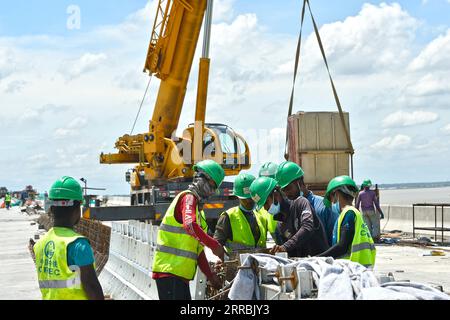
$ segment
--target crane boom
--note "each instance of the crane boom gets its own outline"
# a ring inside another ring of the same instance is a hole
[[[205,119],[210,60],[208,56],[212,11],[212,0],[159,0],[144,68],[144,72],[161,79],[160,86],[148,132],[136,135],[124,135],[117,140],[115,146],[119,153],[100,154],[100,163],[115,164],[133,163],[137,164],[132,174],[131,185],[135,188],[152,185],[152,181],[165,181],[173,179],[185,179],[193,176],[192,165],[204,159],[213,159],[224,168],[226,175],[234,175],[250,167],[250,155],[248,145],[242,137],[227,126],[220,124],[205,124]],[[175,137],[187,89],[187,84],[207,7],[208,11],[205,27],[204,51],[200,60],[195,123],[184,130],[182,137]]]

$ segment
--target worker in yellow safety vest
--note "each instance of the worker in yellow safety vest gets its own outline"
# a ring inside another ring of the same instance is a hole
[[[330,256],[334,258],[348,259],[354,262],[357,262],[369,268],[373,268],[375,263],[376,251],[374,243],[367,225],[364,221],[362,214],[352,205],[354,199],[358,193],[358,189],[354,181],[348,176],[339,176],[330,181],[323,201],[325,206],[329,207],[333,204],[340,213],[338,220],[333,233],[333,246],[317,256]]]
[[[30,240],[36,259],[36,266],[39,285],[44,300],[104,300],[104,295],[96,274],[93,251],[88,239],[77,233],[72,229],[80,220],[81,215],[82,191],[81,187],[75,179],[65,176],[58,180],[52,185],[49,196],[50,204],[50,211],[54,221],[54,226],[38,242],[34,243]]]
[[[279,228],[279,221],[275,220],[274,215],[269,214],[265,208],[261,206],[261,208],[258,212],[258,214],[263,216],[267,221],[268,230],[276,244],[280,246],[283,242],[281,234]],[[261,167],[259,171],[259,177],[268,177],[275,180],[278,169],[278,164],[271,162],[265,162]]]
[[[214,194],[221,184],[225,175],[223,168],[213,160],[205,160],[194,165],[195,174],[193,181],[189,186],[188,190],[182,192],[177,195],[167,210],[158,231],[156,251],[153,260],[152,277],[156,282],[159,300],[191,300],[189,281],[195,277],[198,265],[212,285],[219,290],[222,286],[220,278],[210,267],[204,251],[205,246],[211,249],[213,253],[223,261],[224,257],[224,250],[221,244],[207,234],[206,218],[202,208],[206,200]]]
[[[8,211],[11,205],[11,196],[9,192],[7,194],[6,192],[5,199],[5,206]]]
[[[241,173],[236,178],[234,182],[233,194],[239,199],[239,206],[231,208],[221,214],[217,223],[214,238],[225,247],[228,253],[241,250],[249,250],[257,248],[266,248],[267,230],[267,220],[255,210],[255,202],[251,199],[250,188],[251,183],[257,178],[249,174]]]

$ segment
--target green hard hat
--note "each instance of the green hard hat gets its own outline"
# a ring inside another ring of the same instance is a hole
[[[277,185],[277,181],[275,179],[267,177],[260,177],[255,179],[250,186],[251,197],[255,202],[259,211],[262,208],[267,200],[268,197]]]
[[[256,178],[252,175],[244,173],[240,173],[236,178],[234,182],[233,193],[233,194],[239,198],[246,199],[247,199],[251,198],[250,187],[252,183]]]
[[[79,183],[75,179],[71,177],[63,176],[63,177],[54,182],[50,189],[49,194],[49,200],[74,200],[83,201],[83,196],[82,189]]]
[[[362,184],[362,187],[371,187],[372,185],[372,183],[370,179],[366,179]]]
[[[358,188],[356,184],[352,178],[348,176],[344,175],[343,176],[339,176],[332,179],[329,183],[323,201],[326,207],[330,207],[331,205],[331,201],[330,197],[332,192],[338,188],[342,186],[346,186],[354,190],[352,191],[358,192]]]
[[[266,162],[266,163],[262,165],[259,171],[259,177],[265,176],[263,177],[269,177],[275,179],[276,174],[278,169],[278,165],[276,163],[270,162]]]
[[[225,173],[222,167],[216,162],[212,160],[207,159],[199,162],[193,166],[193,170],[195,171],[199,171],[200,170],[208,175],[215,183],[217,188],[220,186],[225,176]]]
[[[281,188],[285,188],[287,186],[293,181],[300,178],[304,175],[304,171],[302,169],[299,165],[293,162],[288,161],[284,161],[286,162],[281,163],[278,167],[276,175],[276,179]]]

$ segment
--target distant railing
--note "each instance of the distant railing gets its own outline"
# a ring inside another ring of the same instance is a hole
[[[415,230],[421,230],[434,231],[435,235],[434,239],[436,243],[437,239],[437,234],[440,230],[441,234],[441,242],[443,243],[445,242],[444,233],[450,231],[450,228],[444,226],[445,222],[444,217],[444,208],[449,207],[450,207],[450,204],[440,203],[420,203],[416,204],[413,204],[413,238],[415,238]],[[417,227],[415,224],[415,208],[417,207],[434,207],[434,214],[435,226],[433,227]],[[441,209],[441,225],[442,226],[438,227],[438,217],[437,219],[438,213],[438,207],[442,208]]]

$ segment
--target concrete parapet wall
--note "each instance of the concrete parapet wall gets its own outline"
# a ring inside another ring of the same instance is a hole
[[[130,197],[128,196],[109,196],[108,199],[107,206],[125,206],[130,205]]]
[[[382,231],[400,230],[404,232],[413,233],[413,209],[412,205],[380,205],[386,218],[380,222]],[[435,207],[415,207],[415,227],[435,227]],[[450,208],[444,208],[444,227],[450,228]],[[442,210],[439,206],[437,209],[437,227],[441,227],[442,219]],[[434,231],[420,230],[415,231],[419,234],[434,235]],[[442,232],[438,232],[438,238],[439,240]],[[443,234],[449,236],[450,236],[450,232],[448,232]]]

